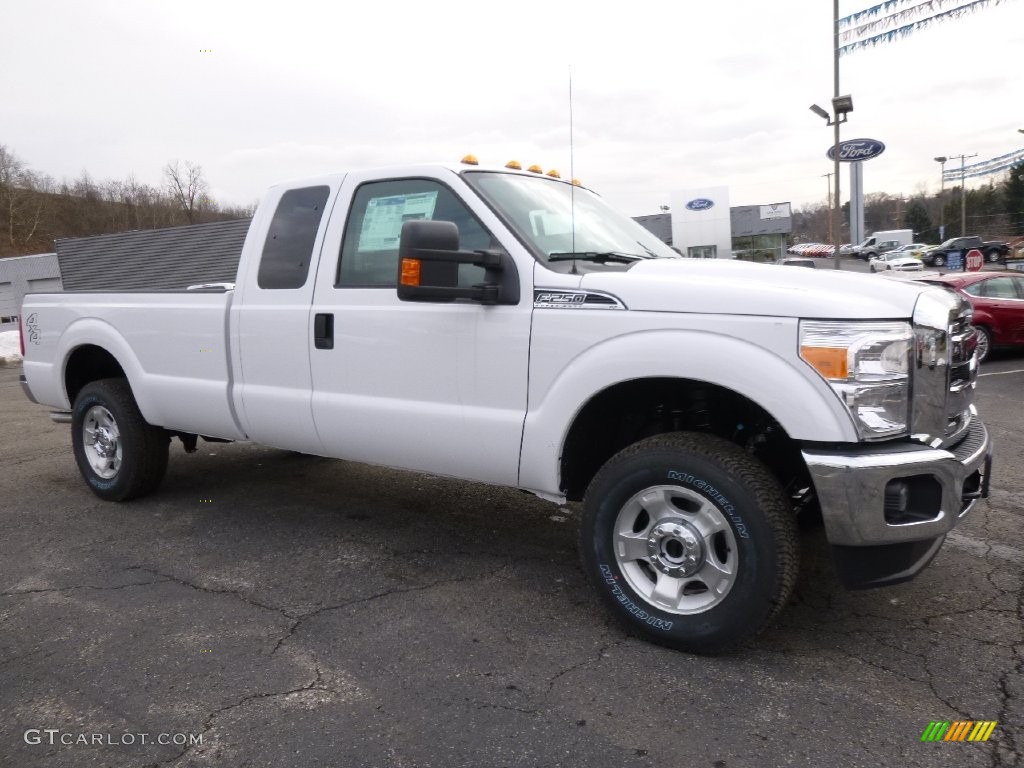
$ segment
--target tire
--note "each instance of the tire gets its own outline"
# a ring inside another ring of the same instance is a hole
[[[876,271],[875,265],[871,263],[870,267],[870,271],[871,273],[875,273]]]
[[[592,481],[584,499],[581,533],[581,555],[584,569],[613,613],[632,631],[660,644],[695,653],[720,653],[762,631],[787,604],[797,577],[799,561],[796,519],[780,486],[764,466],[743,450],[719,437],[680,431],[645,439],[621,451],[607,462]]]
[[[93,381],[81,389],[74,403],[71,426],[74,455],[80,472],[91,490],[100,498],[111,501],[125,501],[143,496],[156,490],[166,471],[168,460],[169,436],[164,430],[148,424],[140,412],[126,380],[115,378]]]
[[[991,332],[987,327],[979,325],[974,327],[977,340],[976,354],[979,363],[987,359],[991,351]]]
[[[1000,258],[1000,254],[998,250],[992,250],[986,252],[986,261],[989,263],[995,263],[999,262]]]
[[[936,255],[933,259],[933,266],[937,267],[941,267],[945,265],[945,260],[944,256],[940,255]]]

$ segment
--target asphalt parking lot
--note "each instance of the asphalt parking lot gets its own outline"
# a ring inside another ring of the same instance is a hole
[[[245,445],[204,444],[190,457],[175,443],[167,477],[158,495],[121,506],[100,501],[89,492],[74,467],[68,431],[22,397],[15,367],[0,368],[0,757],[2,766],[707,766],[1011,766],[1024,762],[1024,407],[1024,355],[998,355],[983,367],[977,400],[998,448],[991,495],[950,538],[931,567],[909,585],[853,594],[838,587],[817,532],[804,541],[804,570],[793,601],[778,623],[748,648],[712,659],[667,650],[627,636],[603,610],[576,565],[576,515],[515,491],[377,469]],[[998,720],[987,743],[921,743],[922,731],[933,720]],[[201,744],[154,744],[159,736],[201,738]]]

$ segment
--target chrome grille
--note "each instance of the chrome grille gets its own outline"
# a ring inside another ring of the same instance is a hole
[[[947,420],[944,443],[948,445],[956,442],[970,427],[973,410],[974,386],[977,375],[977,365],[974,354],[976,346],[975,332],[970,323],[970,309],[966,302],[961,302],[958,313],[951,322],[949,332],[950,363],[949,368],[949,384],[947,402]]]
[[[973,402],[977,366],[974,354],[975,342],[972,328],[969,324],[970,307],[953,294],[937,289],[923,292],[919,295],[913,318],[915,346],[912,362],[911,434],[914,439],[934,447],[947,447],[956,443],[969,428],[974,411]]]

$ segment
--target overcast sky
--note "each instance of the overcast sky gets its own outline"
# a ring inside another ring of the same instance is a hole
[[[807,108],[813,102],[827,106],[832,95],[831,4],[825,0],[677,0],[673,2],[400,2],[249,2],[169,0],[11,0],[0,9],[0,140],[36,171],[71,179],[86,168],[95,179],[135,177],[156,185],[168,159],[200,162],[218,200],[249,204],[273,181],[372,165],[455,160],[472,151],[485,163],[500,164],[513,158],[570,173],[568,71],[573,79],[575,175],[632,216],[657,212],[672,190],[727,185],[734,205],[791,201],[799,206],[824,201],[831,130]],[[932,26],[900,41],[853,53],[841,60],[841,91],[853,95],[855,108],[842,138],[872,137],[886,142],[885,154],[865,164],[865,190],[907,194],[939,188],[939,168],[933,156],[979,153],[975,162],[1024,147],[1024,0],[1006,0],[968,16]],[[881,0],[840,0],[840,14],[853,13]]]

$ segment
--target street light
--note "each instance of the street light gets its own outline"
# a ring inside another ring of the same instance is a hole
[[[827,111],[815,103],[810,106],[810,110],[820,117],[826,120],[826,124],[834,127],[834,141],[833,145],[835,185],[834,198],[835,224],[832,235],[834,251],[833,255],[834,259],[833,268],[840,269],[840,252],[841,226],[842,220],[840,202],[840,177],[839,173],[840,163],[840,124],[847,121],[849,113],[853,111],[853,104],[851,95],[838,96],[838,65],[836,65],[836,96],[832,99],[833,115],[829,115]]]
[[[940,209],[939,239],[940,243],[944,241],[944,165],[948,158],[944,156],[934,157],[935,161],[940,163],[940,199],[939,197]]]

